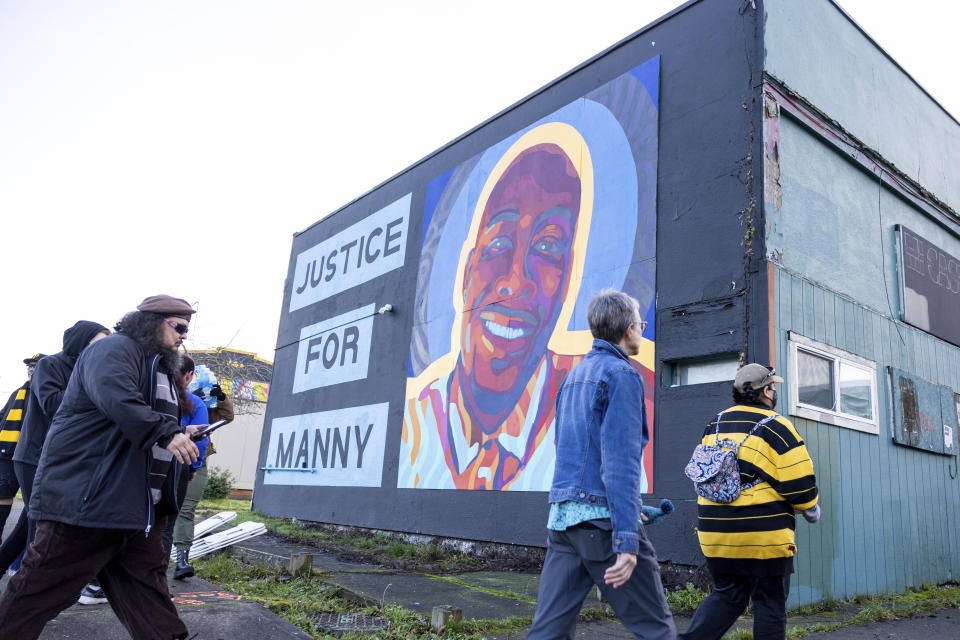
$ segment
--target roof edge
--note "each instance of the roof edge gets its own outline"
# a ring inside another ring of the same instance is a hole
[[[627,36],[558,77],[476,125],[457,137],[388,178],[301,230],[292,234],[296,237],[308,231],[321,222],[342,211],[389,183],[409,172],[450,148],[492,122],[523,105],[598,60],[638,38],[651,29],[665,22],[703,0],[690,0],[686,2]]]
[[[889,60],[918,88],[939,108],[952,120],[960,126],[960,121],[922,85],[890,54],[839,4],[838,0],[828,0],[854,27]]]

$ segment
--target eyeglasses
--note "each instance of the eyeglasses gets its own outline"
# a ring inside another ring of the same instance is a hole
[[[648,322],[644,320],[641,320],[634,323],[633,324],[634,326],[638,326],[642,334],[644,332],[648,324]]]
[[[178,323],[172,320],[165,320],[165,322],[179,334],[184,336],[188,331],[188,325],[184,324]]]

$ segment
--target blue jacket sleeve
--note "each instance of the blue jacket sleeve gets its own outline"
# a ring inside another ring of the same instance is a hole
[[[639,376],[635,371],[621,369],[612,373],[607,382],[608,401],[601,425],[601,474],[605,489],[613,527],[612,538],[613,552],[637,554],[639,545],[638,522],[641,505],[641,458],[647,432],[643,387]]]
[[[205,425],[209,424],[208,410],[204,403],[198,397],[193,394],[188,394],[193,404],[194,410],[190,415],[183,415],[181,421],[184,426],[195,425]],[[199,469],[202,463],[206,447],[209,441],[208,437],[196,443],[200,454],[197,460],[190,465],[194,472]]]

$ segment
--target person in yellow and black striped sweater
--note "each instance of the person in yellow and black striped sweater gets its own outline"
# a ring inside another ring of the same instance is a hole
[[[7,403],[0,412],[0,539],[6,522],[11,511],[13,500],[20,488],[14,470],[12,458],[19,436],[30,388],[30,380],[37,363],[44,355],[39,353],[22,360],[27,367],[27,381],[19,388],[12,393]],[[4,565],[0,572],[7,570]]]
[[[754,640],[783,640],[786,632],[786,603],[795,552],[795,513],[801,512],[809,523],[819,520],[818,492],[812,461],[802,439],[788,419],[779,416],[747,435],[763,419],[776,414],[778,383],[783,382],[773,368],[754,363],[743,366],[737,373],[733,387],[734,406],[722,412],[704,431],[702,444],[714,444],[718,419],[720,436],[742,443],[738,453],[741,484],[757,483],[732,502],[721,504],[698,497],[698,538],[714,583],[714,591],[698,608],[688,629],[681,637],[687,640],[712,640],[721,638],[752,601],[754,606]]]

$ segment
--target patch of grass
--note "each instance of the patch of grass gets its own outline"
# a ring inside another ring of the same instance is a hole
[[[431,634],[429,618],[395,605],[388,605],[382,609],[349,599],[338,587],[324,583],[316,577],[289,577],[281,571],[261,565],[249,565],[226,553],[219,553],[199,559],[194,563],[198,576],[251,600],[257,601],[315,638],[334,638],[313,627],[313,615],[324,612],[383,616],[390,621],[389,629],[376,635],[379,640],[403,640],[422,637],[441,638],[445,640],[481,640],[495,633],[503,633],[524,628],[531,623],[531,619],[518,617],[499,620],[467,620],[451,626],[442,635]],[[369,638],[369,636],[345,634],[340,638]]]
[[[942,610],[960,607],[960,584],[947,584],[938,586],[926,585],[918,589],[911,589],[902,594],[858,595],[844,601],[833,599],[798,607],[790,612],[791,615],[829,615],[840,616],[844,614],[843,609],[856,611],[856,613],[836,622],[819,622],[808,625],[790,627],[787,638],[800,638],[813,633],[831,632],[846,627],[927,615]]]
[[[753,640],[753,636],[752,632],[747,630],[741,629],[737,629],[723,636],[723,640]]]
[[[482,637],[487,637],[491,634],[502,634],[523,629],[531,625],[533,619],[526,617],[510,617],[502,619],[473,619],[452,621],[441,637],[465,637],[472,638],[478,634]],[[457,634],[464,634],[463,636]]]
[[[667,602],[669,607],[674,614],[692,613],[706,597],[706,593],[695,587],[692,583],[687,582],[684,588],[671,592],[666,593]]]
[[[851,620],[852,624],[857,625],[862,625],[876,622],[894,620],[899,616],[891,609],[879,603],[871,603],[866,606],[857,613]]]
[[[430,574],[422,574],[425,576],[433,579],[455,584],[489,594],[536,604],[536,598],[515,592],[496,590],[446,576]]]
[[[259,603],[315,637],[319,637],[314,630],[310,615],[322,612],[344,612],[361,613],[361,606],[342,597],[340,590],[317,580],[306,578],[293,578],[284,582],[277,581],[278,572],[263,565],[248,565],[224,552],[196,560],[194,564],[198,575],[207,580]]]
[[[198,560],[193,564],[199,576],[224,588],[263,605],[284,619],[302,629],[316,639],[333,637],[314,628],[312,616],[319,613],[349,613],[365,615],[380,615],[390,621],[390,628],[377,636],[382,640],[397,640],[428,635],[430,628],[430,621],[417,614],[397,606],[387,606],[383,610],[360,603],[345,597],[340,589],[311,577],[290,578],[281,571],[261,565],[249,565],[226,553],[218,553]],[[443,634],[440,638],[456,638],[464,640],[480,640],[484,635],[472,632],[458,635]]]
[[[395,540],[386,545],[384,552],[388,555],[395,558],[412,558],[417,556],[417,546],[397,540]]]
[[[442,569],[473,564],[473,559],[462,553],[453,553],[436,544],[417,544],[405,542],[384,534],[352,536],[331,533],[319,527],[307,525],[292,519],[270,517],[250,509],[249,502],[233,500],[202,500],[198,506],[198,513],[202,516],[225,510],[237,511],[237,517],[233,525],[246,521],[262,522],[270,532],[304,543],[318,543],[323,542],[373,555],[384,555],[392,558],[428,562],[439,562]]]
[[[302,542],[328,541],[334,538],[329,533],[317,528],[302,525],[297,521],[284,518],[277,518],[266,516],[258,511],[254,511],[249,509],[244,512],[238,512],[234,525],[247,521],[254,521],[263,523],[269,531]],[[201,507],[206,501],[200,503]]]
[[[812,615],[821,615],[835,613],[837,609],[841,607],[843,603],[839,600],[834,598],[827,598],[818,602],[801,605],[788,611],[788,615],[797,615],[801,616]]]
[[[960,585],[954,584],[937,586],[931,585],[925,585],[918,589],[910,589],[906,593],[893,596],[892,600],[896,603],[919,607],[919,611],[931,611],[938,608],[955,608],[960,607]]]
[[[578,622],[593,622],[613,620],[616,619],[613,610],[608,604],[604,603],[603,606],[599,607],[582,608],[578,616]]]
[[[197,512],[211,512],[215,513],[223,511],[236,511],[238,514],[251,511],[251,502],[248,500],[234,500],[226,498],[220,499],[203,499],[197,504]]]

